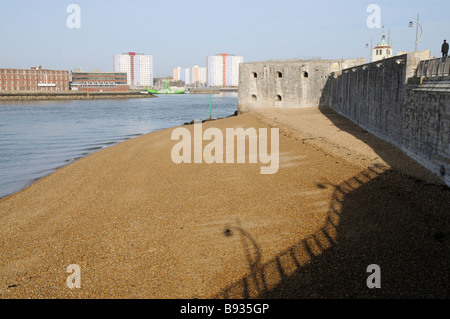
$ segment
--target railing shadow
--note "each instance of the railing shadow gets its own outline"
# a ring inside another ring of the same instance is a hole
[[[274,258],[263,264],[261,262],[261,250],[259,246],[252,236],[246,231],[245,231],[238,221],[234,227],[228,227],[228,232],[229,236],[236,234],[240,236],[242,245],[250,273],[240,280],[225,288],[212,298],[222,298],[229,299],[242,298],[246,299],[251,298],[259,298],[269,294],[275,286],[286,280],[293,273],[305,265],[317,255],[336,244],[337,230],[339,224],[341,205],[346,193],[354,189],[373,175],[379,174],[382,168],[378,167],[373,167],[366,171],[340,185],[336,186],[333,195],[333,199],[330,204],[327,217],[324,226],[315,233],[301,240],[295,245],[283,251]]]
[[[268,261],[263,262],[261,246],[239,224],[233,227],[235,233],[241,236],[249,271],[248,275],[222,289],[213,298],[237,299],[244,298],[440,298],[450,298],[450,208],[450,189],[439,178],[416,162],[395,146],[381,140],[328,107],[332,98],[333,82],[330,76],[323,90],[319,110],[337,127],[370,146],[386,165],[372,164],[355,176],[338,185],[327,184],[322,186],[333,188],[333,194],[323,226],[314,233],[302,238],[294,245],[284,250]],[[366,267],[375,263],[381,267],[381,289],[368,289],[366,282],[369,275]],[[432,68],[430,72],[437,72],[440,65],[445,72],[447,65],[445,61]]]
[[[227,299],[316,298],[448,298],[450,294],[450,261],[449,257],[450,250],[450,190],[442,186],[422,183],[379,165],[374,165],[338,185],[323,185],[334,189],[326,219],[322,227],[314,233],[304,238],[266,262],[262,263],[262,252],[258,244],[249,233],[245,231],[239,223],[229,228],[236,237],[240,235],[250,274],[224,288],[211,298]],[[369,289],[366,284],[367,276],[367,267],[372,264],[380,265],[382,273],[382,289]]]
[[[262,263],[261,250],[256,241],[239,225],[235,226],[236,233],[244,238],[249,274],[220,291],[212,298],[330,298],[449,298],[450,292],[450,190],[432,173],[410,158],[398,148],[378,138],[337,113],[327,106],[330,101],[331,79],[324,88],[319,109],[336,127],[352,135],[372,148],[386,165],[373,165],[339,185],[324,185],[333,188],[333,195],[324,224],[317,232],[299,240],[297,244],[281,252],[269,261]],[[369,289],[365,283],[369,275],[365,270],[372,264],[380,265],[382,273],[382,289]]]

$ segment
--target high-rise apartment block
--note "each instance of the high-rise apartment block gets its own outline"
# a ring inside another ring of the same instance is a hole
[[[181,67],[176,67],[178,68],[173,69],[173,81],[180,81],[180,79]]]
[[[191,77],[191,84],[193,84],[195,86],[201,86],[206,84],[207,82],[207,74],[206,67],[200,67],[197,65],[196,65],[192,68],[191,72],[192,76]]]
[[[147,87],[153,85],[153,59],[151,55],[146,55],[141,53],[129,52],[128,53],[120,54],[114,56],[114,72],[127,72],[127,82],[130,87]]]
[[[207,81],[206,76],[206,68],[204,67],[200,67],[196,65],[191,68],[184,68],[178,67],[174,69],[173,70],[173,80],[176,81],[182,81],[187,85],[191,85],[198,86],[205,85]]]
[[[208,86],[222,87],[233,86],[238,86],[239,82],[239,64],[243,62],[243,56],[237,56],[233,54],[222,53],[207,57],[207,80]]]

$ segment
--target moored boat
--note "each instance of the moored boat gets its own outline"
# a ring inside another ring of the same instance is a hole
[[[165,87],[164,89],[156,90],[148,88],[147,91],[152,94],[182,94],[186,93],[186,91],[185,89],[181,90],[177,88],[170,88],[169,85],[169,81],[165,81]]]
[[[184,94],[185,92],[185,90],[166,89],[159,90],[147,89],[148,92],[152,94]]]

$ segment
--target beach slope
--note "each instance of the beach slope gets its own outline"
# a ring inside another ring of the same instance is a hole
[[[170,156],[176,142],[171,140],[172,129],[163,130],[127,141],[81,159],[40,180],[21,192],[0,200],[0,298],[308,298],[449,297],[450,192],[431,174],[394,147],[380,140],[325,107],[291,110],[266,110],[204,123],[203,130],[213,126],[225,132],[226,128],[280,128],[280,168],[274,175],[260,175],[261,163],[247,164],[175,164]],[[369,289],[366,283],[369,264],[379,264],[382,275],[382,289]],[[69,289],[66,283],[68,265],[77,264],[81,270],[81,288]],[[185,126],[193,134],[193,126]]]

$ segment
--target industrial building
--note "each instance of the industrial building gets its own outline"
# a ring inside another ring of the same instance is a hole
[[[127,82],[127,73],[123,72],[110,72],[106,73],[102,72],[72,72],[71,90],[76,91],[86,91],[88,90],[92,92],[115,92],[128,91],[130,87]]]

